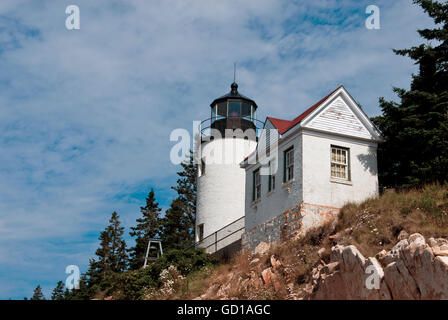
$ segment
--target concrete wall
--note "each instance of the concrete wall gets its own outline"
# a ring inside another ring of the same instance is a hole
[[[378,144],[357,139],[340,137],[333,135],[315,132],[307,130],[302,130],[303,174],[303,202],[308,203],[322,205],[340,208],[347,202],[359,202],[378,195],[377,160],[376,153]],[[331,145],[349,148],[350,166],[350,181],[340,181],[331,178]]]
[[[257,169],[261,167],[261,164],[249,165],[247,169],[246,188],[245,187],[246,197],[245,211],[246,213],[246,231],[257,225],[262,223],[295,206],[302,202],[302,174],[301,165],[302,159],[301,135],[297,135],[290,139],[279,145],[276,158],[278,166],[277,172],[275,176],[276,184],[274,191],[268,192],[268,183],[269,175],[261,175],[261,198],[253,202],[253,172]],[[294,147],[294,179],[288,183],[283,183],[283,173],[284,151],[292,146]]]
[[[236,220],[244,216],[245,200],[245,170],[241,168],[239,164],[248,154],[254,150],[257,142],[238,138],[231,139],[217,139],[210,142],[203,143],[201,153],[206,162],[205,174],[200,173],[198,180],[197,214],[196,221],[196,241],[198,241],[198,226],[204,223],[204,238]]]

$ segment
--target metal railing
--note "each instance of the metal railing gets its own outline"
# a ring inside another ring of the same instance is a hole
[[[247,129],[253,129],[255,132],[255,136],[258,137],[261,131],[264,127],[264,122],[260,121],[249,116],[217,116],[213,118],[208,118],[202,121],[199,126],[199,130],[201,138],[208,137],[211,133],[211,129],[213,129],[213,123],[217,123],[222,120],[237,121],[242,121],[247,123],[245,124],[251,123],[251,127],[243,125],[242,128],[244,132]],[[220,132],[219,128],[215,128],[219,130]]]
[[[213,233],[209,235],[201,240],[195,243],[195,248],[204,248],[207,253],[214,253],[236,241],[240,240],[245,228],[245,217],[243,216]]]

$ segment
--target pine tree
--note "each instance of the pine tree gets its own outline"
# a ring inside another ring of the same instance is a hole
[[[160,233],[160,219],[159,215],[161,211],[155,197],[154,191],[152,188],[146,199],[146,206],[140,208],[143,217],[136,220],[137,224],[136,226],[131,228],[130,236],[135,237],[136,245],[129,250],[130,254],[130,259],[129,263],[130,269],[135,270],[142,267],[149,239],[154,238]]]
[[[393,50],[396,54],[409,57],[419,65],[419,71],[417,75],[413,75],[410,90],[393,88],[402,102],[397,103],[380,99],[380,104],[383,115],[372,119],[384,136],[385,142],[378,149],[380,183],[385,186],[415,186],[431,182],[438,182],[442,183],[448,181],[448,14],[448,4],[443,4],[430,0],[414,0],[414,3],[419,4],[428,15],[433,18],[437,27],[433,29],[418,30],[420,36],[427,40],[425,44],[405,50]]]
[[[45,300],[45,298],[42,292],[41,286],[39,285],[34,289],[33,294],[33,296],[29,299],[32,300]]]
[[[67,288],[66,288],[63,295],[63,300],[71,300],[71,293],[69,289]]]
[[[165,216],[162,221],[162,240],[163,246],[165,250],[174,249],[180,249],[188,247],[193,244],[193,239],[192,235],[190,231],[190,222],[188,218],[184,212],[184,204],[181,198],[177,198],[173,200],[170,207],[166,212]]]
[[[51,300],[65,300],[64,289],[64,284],[62,281],[58,281],[57,284],[57,286],[53,289],[51,297]]]
[[[187,227],[192,234],[194,234],[194,229],[196,217],[197,186],[197,170],[198,168],[194,161],[193,153],[190,149],[190,154],[187,160],[181,163],[183,170],[177,173],[179,177],[177,181],[177,185],[171,188],[176,191],[178,195],[180,202],[176,204],[180,206],[184,213],[187,219]]]
[[[64,296],[65,300],[89,300],[96,292],[97,288],[99,288],[101,284],[101,275],[96,269],[92,269],[92,264],[87,273],[81,275],[79,282],[79,288],[77,289],[73,288],[72,290],[65,289]],[[94,259],[90,259],[91,263]],[[91,276],[93,273],[93,277]]]
[[[118,214],[114,211],[109,222],[110,223],[100,235],[99,239],[100,241],[100,247],[96,250],[96,254],[99,260],[91,260],[90,262],[89,277],[103,279],[109,272],[121,272],[126,269],[127,256],[126,249],[126,244],[122,237],[124,232],[124,227],[121,227]]]
[[[193,153],[191,150],[190,155],[181,165],[183,170],[177,173],[179,177],[176,186],[171,188],[178,193],[177,198],[172,201],[170,208],[166,211],[165,216],[161,221],[161,236],[163,245],[165,249],[175,248],[179,249],[191,246],[194,242],[194,231],[196,215],[197,183],[197,166],[194,162]]]

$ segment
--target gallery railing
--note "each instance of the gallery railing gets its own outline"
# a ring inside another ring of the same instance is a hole
[[[217,130],[221,135],[221,137],[225,137],[225,129],[240,129],[244,132],[250,132],[246,130],[254,130],[254,140],[258,137],[264,127],[264,122],[248,117],[236,116],[218,116],[206,119],[201,122],[199,129],[201,139],[208,138],[212,133],[212,129]]]

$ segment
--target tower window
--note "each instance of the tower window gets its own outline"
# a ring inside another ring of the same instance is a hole
[[[258,169],[253,172],[253,199],[254,201],[260,198],[261,196],[261,187],[260,170]]]
[[[217,107],[215,104],[215,106],[211,108],[211,120],[214,121],[216,120],[216,111]]]
[[[241,116],[244,117],[250,117],[251,113],[250,110],[251,108],[249,103],[243,102],[241,108]]]
[[[201,176],[204,175],[205,175],[206,165],[205,159],[203,157],[201,160]]]
[[[218,103],[217,108],[217,114],[218,116],[227,117],[227,103],[225,102],[220,102],[222,103]]]
[[[349,149],[335,146],[331,146],[331,177],[339,179],[348,180],[350,179],[349,166]]]
[[[202,241],[204,237],[204,224],[200,224],[199,226],[198,224],[198,241]]]
[[[294,178],[294,150],[292,146],[291,148],[290,148],[284,152],[284,182],[288,182]]]
[[[239,117],[241,113],[241,102],[239,101],[229,101],[229,117]]]

